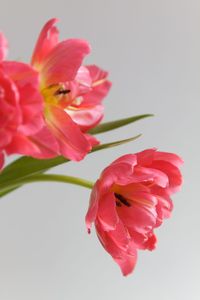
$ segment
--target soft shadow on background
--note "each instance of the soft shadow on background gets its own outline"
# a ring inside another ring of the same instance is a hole
[[[56,168],[54,172],[82,176],[95,181],[102,169],[115,158],[125,153],[140,151],[145,148],[156,147],[164,151],[175,152],[182,156],[185,162],[183,170],[185,181],[182,191],[174,197],[174,207],[173,217],[165,222],[157,232],[159,242],[156,252],[140,252],[137,266],[134,274],[124,279],[118,267],[100,245],[94,231],[88,237],[84,223],[84,219],[88,204],[89,191],[68,185],[46,183],[29,185],[6,197],[0,201],[0,300],[74,300],[131,299],[142,300],[147,298],[151,300],[195,300],[200,298],[199,281],[200,271],[200,239],[199,235],[200,219],[199,183],[200,147],[199,123],[200,95],[200,0],[126,0],[122,1],[110,0],[62,0],[50,1],[0,0],[0,27],[10,41],[10,50],[9,59],[29,60],[37,36],[42,26],[49,18],[56,17],[60,19],[59,26],[62,38],[77,37],[88,39],[92,46],[92,54],[87,58],[86,63],[95,63],[110,71],[110,77],[113,83],[112,91],[105,101],[105,121],[142,113],[155,113],[155,117],[102,136],[101,141],[108,141],[127,137],[140,133],[144,133],[141,139],[128,145],[90,155],[81,163],[70,163]]]

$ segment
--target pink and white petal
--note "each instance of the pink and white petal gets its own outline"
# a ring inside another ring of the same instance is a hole
[[[102,120],[103,116],[104,107],[101,105],[91,106],[93,107],[87,106],[89,107],[81,105],[76,107],[70,106],[65,110],[71,117],[74,122],[78,124],[82,131],[86,132],[87,131],[92,128],[93,128]]]
[[[58,42],[58,38],[59,32],[55,24],[58,20],[56,18],[52,18],[54,19],[49,20],[44,26],[41,31],[34,50],[31,61],[31,64],[34,65],[37,69],[40,68],[40,65],[44,59],[52,49],[56,46]]]
[[[116,198],[115,198],[113,193],[112,192],[108,192],[108,193],[103,195],[99,201],[98,214],[98,220],[101,225],[102,229],[106,231],[114,230],[116,228],[118,221],[119,223],[119,218],[117,214],[116,207]]]
[[[43,62],[41,71],[42,85],[47,86],[61,82],[64,82],[74,80],[75,77],[81,65],[84,58],[90,51],[90,47],[88,43],[84,40],[76,39],[70,39],[59,43],[54,47],[46,57]]]
[[[91,90],[92,82],[92,81],[89,70],[86,67],[82,66],[78,69],[75,79],[79,86],[79,90],[78,95],[81,96],[81,95],[86,93],[90,91]]]
[[[7,40],[2,32],[0,32],[0,62],[2,61],[6,58],[8,50],[8,44]]]
[[[80,130],[78,126],[74,123],[69,115],[61,109],[57,107],[49,105],[46,111],[46,122],[48,126],[52,133],[56,138],[60,148],[60,154],[67,158],[72,160],[79,161],[84,158],[87,153],[91,150],[91,146],[84,135]]]

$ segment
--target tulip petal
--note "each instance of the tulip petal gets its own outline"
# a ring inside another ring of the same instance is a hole
[[[170,163],[178,168],[179,167],[183,164],[183,161],[180,156],[177,155],[173,153],[169,153],[165,152],[156,151],[154,155],[156,161],[157,160],[162,161],[166,161]]]
[[[109,91],[112,85],[112,83],[111,82],[107,80],[108,74],[109,73],[99,68],[98,66],[94,65],[89,65],[91,66],[86,66],[90,73],[90,75],[92,79],[92,88],[90,92],[83,96],[84,99],[83,104],[88,105],[96,105],[101,104],[102,100],[105,98]]]
[[[74,122],[77,123],[81,130],[85,132],[94,127],[102,120],[103,116],[104,107],[101,105],[97,105],[92,107],[88,106],[81,105],[76,107],[70,106],[65,110],[71,117]]]
[[[159,161],[154,161],[152,164],[152,168],[154,168],[163,172],[168,176],[169,182],[169,186],[168,191],[171,193],[173,193],[179,190],[182,183],[182,177],[181,173],[177,167],[166,161],[161,161],[157,160]]]
[[[85,137],[89,143],[91,148],[92,148],[100,144],[100,141],[95,138],[95,137],[88,134],[84,134]]]
[[[13,137],[12,141],[6,148],[6,152],[8,155],[17,153],[20,154],[37,158],[43,159],[52,158],[56,156],[58,156],[58,147],[57,143],[55,139],[48,130],[48,129],[43,128],[37,135],[31,137],[27,137],[21,134],[17,134]]]
[[[10,131],[3,129],[1,129],[0,132],[0,148],[2,148],[2,149],[8,145],[12,140],[12,133]]]
[[[39,86],[39,76],[37,72],[30,66],[27,64],[21,62],[11,61],[6,61],[2,63],[2,66],[5,72],[15,83],[19,89],[21,89],[25,87],[29,87],[31,86],[35,88],[37,90]]]
[[[31,64],[37,67],[38,66],[42,63],[43,60],[48,54],[56,45],[58,42],[58,36],[59,32],[55,25],[55,24],[58,20],[55,18],[50,20],[44,25],[44,26],[42,29],[36,44],[32,57]]]
[[[128,228],[128,230],[135,243],[137,248],[140,249],[145,250],[149,250],[151,251],[155,249],[156,248],[157,240],[156,236],[155,235],[152,231],[147,232],[146,234],[142,234],[136,231],[132,228]]]
[[[99,202],[99,195],[98,191],[100,183],[98,179],[97,181],[93,187],[90,197],[89,207],[85,218],[86,225],[88,232],[89,234],[91,229],[92,224],[96,218]]]
[[[0,62],[4,60],[6,57],[8,50],[8,45],[7,40],[3,34],[4,33],[0,32]]]
[[[72,120],[63,110],[58,108],[54,106],[49,105],[46,112],[46,121],[49,128],[57,139],[58,143],[60,147],[60,154],[69,159],[77,161],[83,159],[85,155],[89,152],[91,148],[89,143],[84,135],[79,128]]]
[[[101,227],[106,231],[113,230],[115,229],[118,222],[119,222],[119,218],[116,211],[116,200],[113,193],[106,193],[108,194],[104,194],[102,198],[100,199],[98,211],[98,219],[101,224]]]
[[[137,166],[136,169],[135,175],[136,177],[141,175],[143,176],[145,175],[149,178],[145,180],[148,181],[150,181],[155,184],[159,185],[159,186],[164,188],[168,186],[169,182],[169,178],[168,177],[165,173],[165,170],[158,170],[158,169],[153,167],[153,165],[152,164],[150,169],[150,167],[143,167]]]
[[[136,231],[142,234],[146,235],[146,233],[153,229],[156,223],[157,215],[156,208],[145,205],[141,203],[140,205],[139,200],[137,197],[135,202],[132,202],[131,207],[128,207],[124,205],[120,206],[122,207],[117,208],[118,214],[120,218],[127,227],[130,227]]]
[[[118,224],[115,230],[112,230],[108,232],[103,230],[99,224],[96,224],[97,233],[100,241],[107,252],[112,256],[115,261],[119,266],[124,276],[130,274],[133,270],[136,264],[137,258],[137,251],[134,242],[129,239],[128,235],[129,235],[127,231],[125,229],[122,223],[118,223]]]
[[[142,166],[147,166],[151,165],[152,161],[153,161],[156,150],[156,148],[151,148],[153,149],[147,149],[138,153],[136,153],[137,157],[138,164]]]
[[[90,52],[90,47],[88,43],[84,40],[76,39],[71,39],[60,42],[56,45],[45,58],[42,63],[41,76],[43,81],[42,86],[47,86],[61,82],[64,82],[74,80],[75,77],[79,68],[80,67],[84,57]]]

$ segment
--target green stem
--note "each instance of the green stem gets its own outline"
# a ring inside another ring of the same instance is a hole
[[[92,189],[94,184],[93,182],[86,180],[85,179],[76,177],[63,175],[53,174],[38,174],[40,175],[35,175],[25,179],[22,182],[22,184],[24,184],[41,181],[50,181],[57,182],[68,183],[85,187],[86,188]]]

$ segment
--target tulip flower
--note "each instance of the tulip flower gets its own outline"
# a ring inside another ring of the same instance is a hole
[[[156,151],[155,149],[149,149],[139,153],[125,155],[116,160],[103,171],[94,186],[91,195],[89,207],[86,217],[86,222],[89,233],[94,222],[98,237],[105,250],[110,254],[120,267],[123,274],[128,276],[133,270],[137,260],[137,253],[138,249],[144,249],[153,250],[156,246],[156,237],[154,233],[154,229],[161,225],[163,220],[170,217],[173,206],[171,198],[171,194],[179,190],[182,183],[182,177],[179,168],[182,163],[181,158],[174,154],[170,153]]]
[[[85,67],[81,65],[84,58],[90,51],[90,46],[85,40],[77,39],[70,39],[59,42],[58,34],[58,30],[55,24],[57,19],[50,19],[43,28],[40,34],[34,50],[31,62],[32,66],[39,72],[40,80],[40,91],[44,100],[44,116],[46,124],[45,131],[50,135],[55,147],[55,153],[60,154],[67,158],[74,160],[81,160],[90,151],[92,146],[98,142],[86,133],[91,128],[97,125],[101,120],[103,116],[103,107],[101,103],[103,99],[109,91],[111,85],[107,78],[108,74],[100,69],[96,66],[91,66]],[[39,140],[44,138],[41,132],[40,136],[36,135]]]

